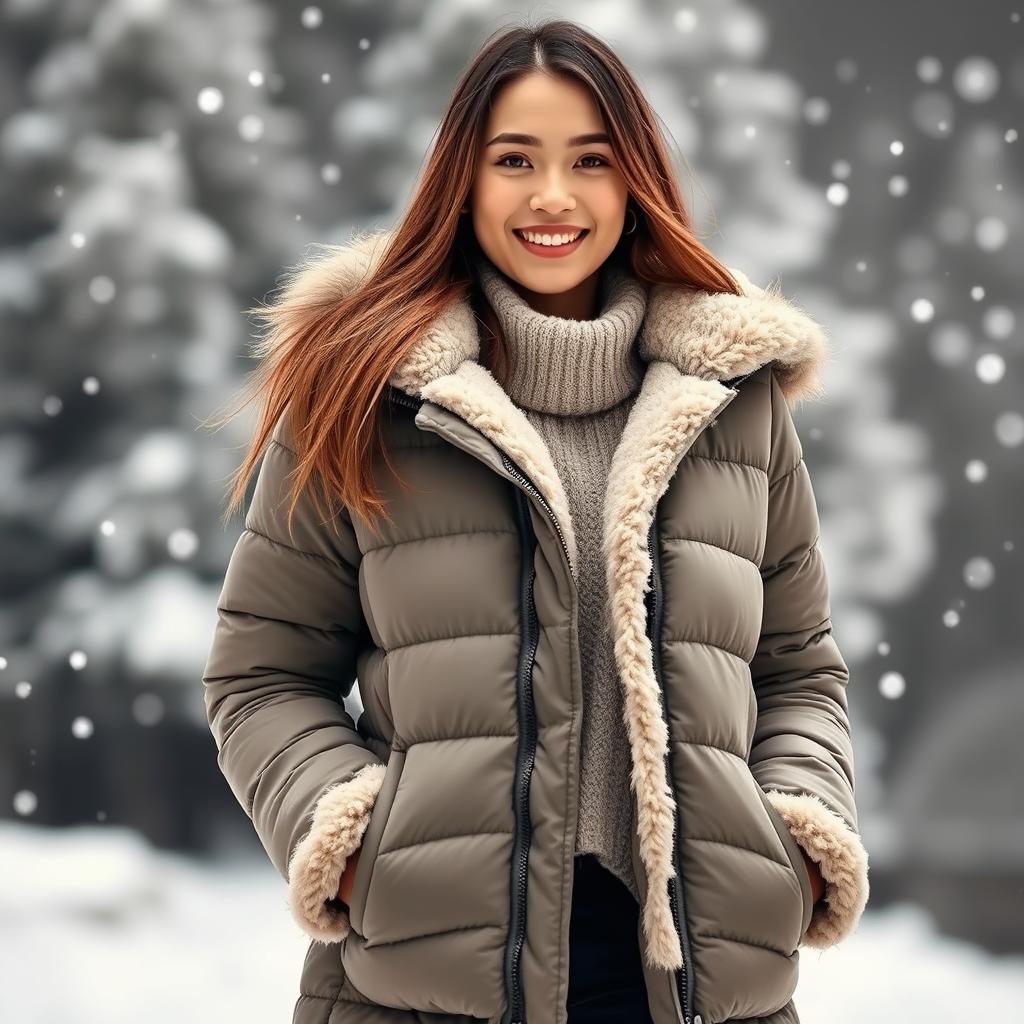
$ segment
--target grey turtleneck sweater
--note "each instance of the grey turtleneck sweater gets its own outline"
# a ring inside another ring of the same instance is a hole
[[[493,262],[481,254],[477,267],[483,292],[500,323],[511,365],[505,390],[545,440],[566,491],[578,550],[579,631],[583,694],[579,811],[576,853],[593,853],[640,901],[631,863],[631,797],[629,786],[631,760],[607,604],[607,587],[602,542],[604,502],[611,459],[642,381],[644,368],[636,343],[647,306],[648,286],[629,271],[606,263],[601,271],[599,317],[580,321],[538,313],[523,299]]]

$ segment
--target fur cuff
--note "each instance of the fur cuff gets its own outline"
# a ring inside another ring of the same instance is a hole
[[[296,847],[289,864],[289,902],[292,915],[304,932],[322,943],[338,942],[348,935],[350,928],[348,912],[336,897],[348,857],[359,847],[386,772],[386,764],[370,763],[361,768],[351,779],[325,790],[318,799],[312,818],[312,827]]]
[[[795,839],[811,859],[817,862],[826,884],[824,897],[815,904],[809,926],[800,943],[820,950],[829,948],[848,936],[855,928],[865,908],[869,893],[868,870],[868,856],[859,835],[818,797],[808,793],[793,794],[775,790],[766,790],[769,800],[784,819]]]

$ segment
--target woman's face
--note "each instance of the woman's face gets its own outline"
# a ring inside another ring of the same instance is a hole
[[[477,168],[469,202],[475,235],[487,257],[522,289],[535,308],[551,314],[590,319],[599,269],[621,240],[629,191],[616,165],[610,142],[577,137],[595,134],[604,137],[605,125],[589,89],[574,81],[536,71],[506,86],[497,96],[489,116],[480,163]],[[552,236],[587,232],[567,249],[545,247],[539,251],[521,241],[516,231],[527,227]],[[533,141],[505,136],[534,136]]]

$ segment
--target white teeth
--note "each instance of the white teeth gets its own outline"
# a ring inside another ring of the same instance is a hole
[[[582,232],[577,232],[576,234],[548,235],[540,235],[529,232],[521,231],[516,232],[522,237],[533,243],[548,246],[564,245],[576,240]]]

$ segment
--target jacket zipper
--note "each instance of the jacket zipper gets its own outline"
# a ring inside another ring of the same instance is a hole
[[[687,965],[693,963],[688,930],[686,924],[685,898],[679,854],[678,835],[678,803],[673,821],[672,857],[676,875],[669,879],[669,894],[673,917],[683,953],[682,967],[674,973],[685,1024],[702,1024],[702,1016],[693,1014],[693,976]],[[657,515],[652,518],[648,541],[652,561],[651,578],[651,596],[647,621],[648,635],[652,645],[654,670],[659,690],[662,695],[662,714],[668,724],[668,711],[664,685],[660,643],[663,621],[663,607],[657,523]],[[670,744],[666,754],[667,778],[673,779]]]
[[[517,752],[515,800],[516,830],[512,853],[514,890],[509,933],[505,954],[505,979],[508,996],[504,1024],[525,1024],[525,1009],[521,968],[521,955],[525,932],[528,859],[531,837],[529,810],[529,790],[536,750],[536,721],[532,690],[532,672],[539,640],[539,626],[534,597],[534,557],[535,535],[532,529],[527,499],[523,491],[516,488],[518,518],[522,542],[520,589],[521,606],[524,610],[523,634],[517,675],[519,723],[519,742]]]
[[[509,474],[519,481],[524,489],[534,495],[545,510],[553,525],[558,537],[568,565],[572,575],[572,564],[569,551],[562,528],[549,504],[540,491],[525,474],[512,461],[505,452],[501,451],[502,462]]]
[[[522,848],[514,847],[514,858],[518,855],[516,903],[506,956],[506,978],[509,994],[509,1010],[502,1024],[525,1024],[525,1015],[520,968],[520,957],[525,923],[526,891],[526,861],[529,843],[528,839]],[[548,502],[526,474],[501,450],[502,462],[509,474],[522,485],[516,488],[517,503],[521,517],[521,528],[525,536],[534,537],[526,493],[534,495],[546,512],[558,536],[570,574],[570,579],[574,579],[571,559],[562,528]],[[532,666],[539,638],[539,633],[533,589],[534,576],[532,547],[524,544],[524,564],[529,554],[529,581],[523,585],[524,600],[528,600],[529,644],[529,667],[525,673],[527,685],[520,691],[527,695],[530,729],[529,771],[532,771],[536,742],[536,724],[533,712],[532,689]],[[528,797],[528,776],[526,792],[517,808],[517,832],[529,834]]]
[[[388,384],[387,387],[387,393],[389,400],[397,404],[416,410],[420,408],[422,404],[422,399],[417,399],[398,388]]]
[[[529,792],[536,752],[536,721],[532,690],[532,675],[539,638],[539,625],[534,596],[534,551],[536,538],[532,526],[526,491],[535,495],[551,519],[571,569],[569,553],[561,527],[544,497],[528,477],[501,451],[503,467],[522,485],[515,489],[521,544],[520,606],[524,611],[517,679],[519,741],[517,752],[514,806],[516,825],[512,856],[514,889],[509,933],[504,958],[505,982],[508,995],[503,1024],[525,1024],[525,1007],[521,969],[521,954],[525,936],[526,903],[531,826],[529,812]],[[389,385],[388,398],[398,404],[418,411],[423,402]]]
[[[529,778],[527,774],[522,800],[517,806],[517,841],[512,855],[518,866],[515,878],[517,887],[512,924],[506,954],[506,981],[508,992],[508,1010],[501,1024],[525,1024],[525,1007],[523,998],[520,960],[525,924],[528,840],[520,847],[518,843],[519,834],[529,835],[528,790]],[[529,737],[530,749],[527,756],[520,752],[520,766],[525,756],[529,758],[528,771],[532,772],[536,746],[536,726],[532,693],[532,670],[539,637],[539,631],[533,587],[535,577],[532,546],[524,543],[524,573],[529,570],[528,582],[523,583],[523,601],[528,599],[529,651],[529,668],[520,674],[527,680],[520,692],[526,695],[530,728]],[[575,580],[571,557],[562,528],[553,510],[541,492],[530,479],[503,451],[499,449],[504,467],[521,486],[515,488],[523,535],[535,539],[526,493],[533,494],[547,514],[557,534],[569,571],[570,581]]]

